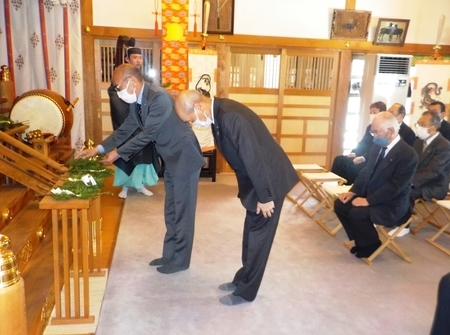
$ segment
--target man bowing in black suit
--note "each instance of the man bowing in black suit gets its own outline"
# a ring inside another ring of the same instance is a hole
[[[382,244],[373,223],[389,226],[397,226],[405,222],[411,214],[410,195],[412,179],[417,163],[417,155],[413,148],[407,144],[398,134],[400,125],[392,114],[388,112],[383,112],[375,116],[371,126],[371,132],[374,137],[374,144],[370,151],[367,166],[361,172],[348,192],[340,195],[334,204],[334,209],[343,226],[350,240],[354,240],[355,246],[350,250],[359,258],[367,258]]]
[[[443,137],[449,141],[450,141],[450,124],[446,119],[447,111],[446,113],[446,108],[445,104],[440,101],[433,101],[433,102],[429,104],[428,110],[431,111],[436,112],[439,116],[441,122],[440,124],[439,131]]]
[[[177,99],[176,104],[177,113],[183,121],[190,122],[195,126],[212,127],[213,135],[217,146],[236,174],[239,191],[238,196],[246,210],[246,216],[244,224],[242,259],[243,267],[238,270],[232,282],[220,285],[219,289],[234,292],[221,298],[221,303],[228,305],[234,305],[254,300],[260,286],[277,227],[284,199],[286,195],[299,180],[298,176],[287,156],[268,130],[264,123],[252,110],[240,103],[232,100],[219,98],[207,98],[197,91],[182,91]]]

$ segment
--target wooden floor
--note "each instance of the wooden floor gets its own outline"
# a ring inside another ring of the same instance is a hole
[[[112,186],[113,182],[114,176],[110,176],[105,181],[105,185],[104,192],[110,192],[114,195],[106,194],[102,195],[101,200],[102,226],[102,268],[109,268],[111,263],[115,245],[123,208],[125,201],[117,196],[121,189],[122,188]]]

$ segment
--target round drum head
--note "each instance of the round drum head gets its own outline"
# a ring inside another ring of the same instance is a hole
[[[29,125],[28,131],[36,130],[40,130],[44,133],[51,133],[57,137],[60,137],[64,129],[64,124],[65,122],[63,112],[59,105],[52,99],[48,97],[39,95],[30,95],[22,98],[13,105],[10,115],[10,120],[17,121]]]

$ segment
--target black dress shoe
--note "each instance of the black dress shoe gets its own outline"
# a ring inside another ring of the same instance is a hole
[[[356,257],[359,258],[367,258],[375,252],[381,245],[381,241],[377,241],[379,242],[363,247],[359,247],[361,248],[356,252]]]
[[[357,253],[360,249],[360,247],[355,245],[356,246],[354,246],[350,249],[350,253],[353,254]]]
[[[169,264],[171,261],[171,259],[165,258],[158,258],[153,260],[148,264],[151,266],[160,266]]]
[[[189,266],[185,266],[172,264],[168,264],[157,268],[156,270],[161,273],[166,274],[176,273],[177,272],[186,270],[190,267]]]

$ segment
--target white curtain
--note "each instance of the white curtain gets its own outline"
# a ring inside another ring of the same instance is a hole
[[[20,96],[30,90],[47,89],[58,93],[67,100],[72,102],[78,97],[78,101],[73,107],[73,125],[71,129],[71,146],[77,151],[82,150],[85,137],[82,69],[80,0],[0,0],[0,13],[4,13],[0,18],[0,65],[8,65],[14,82],[16,96]]]

